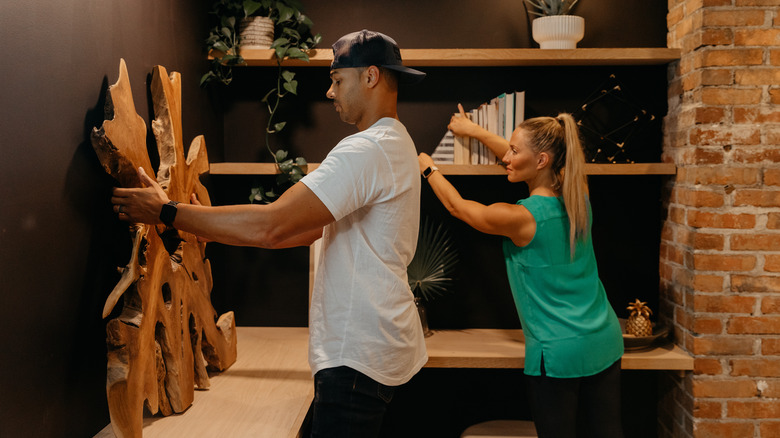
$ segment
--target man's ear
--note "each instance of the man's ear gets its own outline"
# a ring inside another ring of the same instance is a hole
[[[378,67],[374,66],[369,66],[364,72],[364,80],[366,84],[370,89],[377,85],[379,81],[380,73]]]

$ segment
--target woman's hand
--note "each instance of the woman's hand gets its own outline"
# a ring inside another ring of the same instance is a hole
[[[433,160],[428,154],[424,153],[420,153],[418,157],[419,167],[420,173],[422,174],[424,170],[435,165]]]
[[[456,135],[461,136],[473,136],[473,129],[478,126],[468,118],[462,106],[459,102],[458,106],[459,112],[454,114],[451,118],[448,128],[451,131]]]

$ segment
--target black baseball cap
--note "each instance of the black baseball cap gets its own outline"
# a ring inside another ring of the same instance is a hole
[[[379,66],[399,72],[399,82],[405,84],[411,84],[419,82],[425,77],[426,73],[403,66],[399,47],[393,39],[381,33],[365,29],[345,35],[333,44],[333,61],[331,65],[331,69]]]

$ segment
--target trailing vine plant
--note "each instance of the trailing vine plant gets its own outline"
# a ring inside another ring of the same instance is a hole
[[[308,52],[321,42],[321,34],[312,34],[313,21],[303,13],[303,4],[297,0],[216,0],[210,13],[217,17],[218,21],[217,25],[211,29],[206,44],[212,56],[211,68],[201,79],[201,87],[217,81],[227,86],[232,80],[232,67],[246,63],[239,51],[241,42],[236,30],[236,25],[243,18],[255,16],[267,16],[273,21],[275,30],[273,43],[270,48],[275,51],[277,66],[277,80],[275,86],[263,97],[262,102],[266,104],[269,115],[265,135],[265,146],[273,158],[279,172],[272,187],[267,189],[261,186],[252,188],[249,197],[250,202],[259,201],[269,203],[278,198],[283,192],[301,179],[305,174],[304,169],[307,163],[304,157],[288,158],[288,152],[281,149],[274,151],[270,146],[271,135],[278,133],[285,127],[286,122],[277,120],[276,116],[281,100],[289,94],[297,95],[298,82],[295,78],[295,73],[282,67],[284,59],[297,59],[309,62]]]

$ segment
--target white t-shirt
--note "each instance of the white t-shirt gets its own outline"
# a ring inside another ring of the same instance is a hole
[[[418,235],[420,202],[420,179],[416,147],[401,121],[391,118],[382,118],[369,128],[342,140],[328,155],[319,167],[301,180],[328,208],[336,220],[324,228],[309,315],[309,361],[313,374],[322,369],[340,366],[348,366],[385,385],[394,386],[405,383],[420,370],[427,360],[424,337],[419,317],[408,282],[406,270],[414,255]]]

